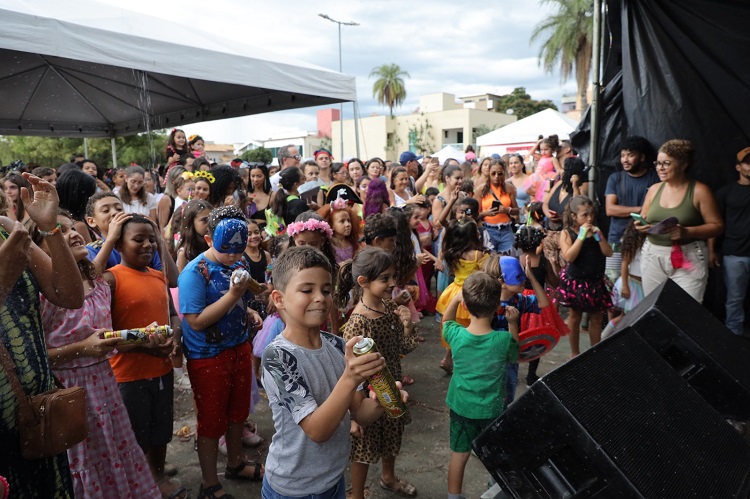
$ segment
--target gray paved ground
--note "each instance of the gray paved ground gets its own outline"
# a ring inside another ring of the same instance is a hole
[[[421,498],[442,498],[447,496],[447,468],[450,452],[448,443],[449,419],[445,398],[450,378],[437,366],[444,353],[438,338],[438,325],[432,317],[425,317],[421,323],[421,330],[426,339],[416,350],[403,359],[404,372],[413,376],[417,382],[408,387],[413,423],[406,428],[401,453],[396,462],[396,473],[414,484]],[[177,466],[180,471],[177,478],[192,491],[192,497],[196,497],[200,481],[200,472],[192,441],[183,442],[177,436],[169,446],[168,462]],[[259,447],[246,450],[248,459],[264,461],[273,431],[273,426],[267,402],[263,401],[251,417],[256,421],[260,434],[267,440]],[[479,460],[472,456],[467,467],[464,484],[464,493],[467,498],[478,498],[487,488],[489,475]],[[193,393],[176,391],[176,414],[175,431],[185,424],[195,429],[195,420],[190,399]],[[558,347],[542,359],[538,373],[545,374],[567,360],[570,350],[567,338],[563,338]],[[239,498],[260,498],[260,484],[222,480],[226,490]],[[378,464],[370,468],[368,481],[372,499],[398,497],[378,487],[380,468]],[[525,391],[526,365],[521,364],[517,397]],[[582,348],[588,347],[588,336],[582,332],[581,343]],[[223,470],[226,463],[221,455],[218,469]]]

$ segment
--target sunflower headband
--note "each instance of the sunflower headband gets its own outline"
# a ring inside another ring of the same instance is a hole
[[[185,171],[180,175],[183,180],[186,181],[190,180],[194,180],[195,175],[191,172],[189,171]]]
[[[197,180],[199,178],[203,178],[207,180],[210,184],[214,184],[215,178],[211,172],[201,170],[199,171],[193,173],[193,178]]]

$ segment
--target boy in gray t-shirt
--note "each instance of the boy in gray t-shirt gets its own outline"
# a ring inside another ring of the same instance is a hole
[[[266,464],[262,493],[263,498],[285,498],[317,494],[334,499],[345,499],[345,482],[343,473],[348,461],[350,446],[349,434],[350,416],[361,425],[372,423],[385,413],[376,400],[367,398],[357,387],[385,367],[385,360],[377,353],[355,357],[352,352],[353,345],[362,338],[357,336],[345,344],[341,338],[320,331],[320,325],[327,320],[332,304],[332,284],[330,263],[323,253],[309,246],[292,247],[282,253],[273,268],[274,290],[270,296],[286,325],[284,331],[265,349],[262,360],[263,372],[262,377],[272,411],[275,429]]]

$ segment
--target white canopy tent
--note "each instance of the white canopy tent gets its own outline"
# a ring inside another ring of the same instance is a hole
[[[461,151],[450,145],[447,145],[439,151],[432,154],[432,157],[436,157],[439,158],[440,164],[444,164],[447,159],[454,159],[462,163],[465,161],[465,154]]]
[[[323,105],[356,100],[355,78],[309,64],[280,57],[266,51],[215,36],[191,36],[195,29],[89,0],[67,2],[52,0],[0,0],[0,134],[81,137],[114,137],[185,124],[295,108]]]
[[[568,139],[570,133],[579,125],[577,121],[553,109],[546,109],[540,112],[500,128],[477,138],[476,143],[480,148],[481,156],[488,156],[494,153],[502,155],[509,153],[517,153],[526,155],[537,141],[539,135],[547,136],[557,134],[560,140]]]

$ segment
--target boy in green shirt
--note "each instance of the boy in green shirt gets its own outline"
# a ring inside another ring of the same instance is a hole
[[[450,409],[450,446],[452,451],[448,473],[448,499],[463,499],[461,492],[465,467],[470,455],[472,441],[501,414],[504,408],[506,364],[518,361],[519,311],[513,307],[506,307],[505,312],[510,332],[492,330],[491,323],[500,304],[501,288],[499,281],[480,271],[475,271],[464,282],[462,292],[456,295],[444,313],[443,337],[452,350],[454,370],[449,387],[446,402]],[[469,327],[464,327],[454,321],[458,306],[462,299],[470,315]]]

